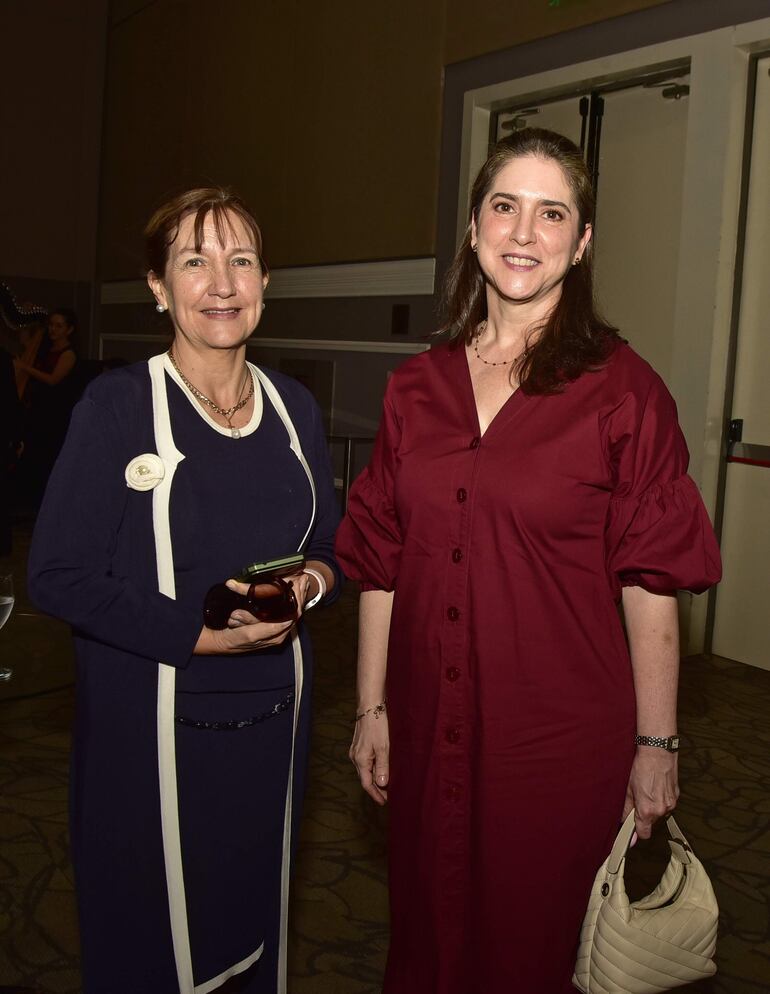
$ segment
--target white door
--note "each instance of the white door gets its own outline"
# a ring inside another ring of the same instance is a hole
[[[722,534],[724,578],[717,590],[713,650],[716,654],[770,670],[770,57],[758,61],[756,95],[745,239],[732,418],[743,420],[743,443],[732,448],[735,460],[728,463]]]
[[[666,84],[644,85],[640,82],[623,89],[605,92],[600,146],[595,244],[596,291],[601,312],[667,382],[670,378],[674,333],[674,319],[688,105],[688,77],[680,75]],[[498,120],[497,139],[526,124],[559,132],[579,144],[581,136],[580,97],[571,97],[538,105],[536,97],[528,109],[501,114]]]

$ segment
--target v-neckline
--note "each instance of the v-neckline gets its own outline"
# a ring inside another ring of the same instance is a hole
[[[515,389],[499,408],[484,430],[482,431],[480,422],[479,413],[468,357],[468,352],[464,345],[457,346],[462,349],[463,363],[468,394],[477,432],[478,438],[484,438],[493,427],[501,420],[504,413],[509,412],[513,413],[513,409],[519,406],[517,398],[525,396],[520,386]]]

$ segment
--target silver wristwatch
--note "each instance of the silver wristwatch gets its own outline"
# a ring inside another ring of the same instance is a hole
[[[670,752],[678,752],[680,745],[680,738],[677,734],[669,737],[646,736],[637,734],[635,738],[635,744],[662,748]]]

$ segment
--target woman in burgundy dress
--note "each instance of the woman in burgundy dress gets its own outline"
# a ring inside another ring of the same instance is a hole
[[[696,486],[686,474],[688,455],[672,399],[658,375],[595,313],[592,280],[593,191],[579,151],[567,138],[530,128],[499,143],[475,181],[468,230],[446,281],[447,343],[407,362],[391,377],[372,461],[353,487],[337,550],[347,574],[361,581],[358,711],[351,754],[365,791],[390,807],[391,944],[384,987],[385,994],[568,994],[581,921],[595,872],[605,857],[624,812],[635,806],[640,837],[677,802],[676,703],[678,665],[677,588],[701,592],[720,578],[719,552]],[[621,600],[625,616],[628,647],[616,607]]]

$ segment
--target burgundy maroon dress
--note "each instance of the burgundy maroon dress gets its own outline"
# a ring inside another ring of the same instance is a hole
[[[688,456],[672,399],[657,374],[627,346],[619,345],[603,370],[584,374],[557,396],[512,395],[481,438],[465,350],[442,346],[406,362],[390,379],[373,459],[351,490],[348,513],[338,536],[337,553],[347,574],[369,587],[395,591],[388,652],[387,691],[391,741],[390,812],[391,943],[384,994],[568,994],[579,930],[593,878],[618,827],[634,749],[635,703],[630,660],[616,606],[623,585],[640,585],[652,592],[701,591],[720,578],[719,551],[697,488],[686,474]]]

